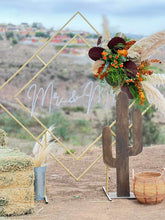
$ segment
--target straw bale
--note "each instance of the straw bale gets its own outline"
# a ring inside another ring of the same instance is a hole
[[[33,164],[33,159],[25,154],[16,149],[8,149],[4,148],[6,149],[0,149],[0,173],[7,172],[23,171],[28,170],[26,169],[32,170],[34,165]]]
[[[8,206],[0,206],[0,216],[5,216],[18,215],[29,214],[33,213],[34,209],[34,203],[15,203],[17,204],[13,204]]]
[[[6,138],[7,134],[4,130],[0,129],[0,144],[2,147],[6,147]]]
[[[4,148],[0,148],[0,216],[18,215],[32,213],[32,212],[34,208],[34,166],[33,159],[25,154],[16,149],[15,150],[11,149]]]
[[[9,205],[11,204],[15,204],[19,202],[26,203],[30,203],[34,201],[34,187],[32,184],[30,187],[26,188],[15,188],[11,189],[5,188],[7,189],[1,189],[0,192],[0,202],[1,204],[5,204]],[[2,201],[1,199],[2,197]]]
[[[28,187],[32,185],[34,181],[34,174],[33,170],[26,170],[28,171],[23,171],[9,172],[0,173],[0,189],[3,189],[7,187],[8,188],[16,188],[21,187],[23,188]]]

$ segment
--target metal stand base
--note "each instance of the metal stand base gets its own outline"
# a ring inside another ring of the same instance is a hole
[[[116,192],[111,192],[107,193],[105,187],[103,187],[103,190],[105,194],[110,201],[112,201],[112,199],[136,199],[133,193],[131,192],[130,191],[130,196],[120,197],[118,197]]]
[[[46,204],[48,204],[48,200],[46,195],[44,199]]]

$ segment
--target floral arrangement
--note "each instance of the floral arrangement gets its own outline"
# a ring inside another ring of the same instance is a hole
[[[147,80],[147,77],[152,75],[153,71],[151,65],[154,62],[161,63],[161,61],[157,59],[141,59],[141,55],[142,55],[141,51],[138,51],[139,47],[135,40],[127,40],[127,38],[119,37],[114,37],[107,43],[106,48],[100,47],[98,46],[101,44],[102,38],[100,37],[97,44],[97,47],[94,47],[89,50],[89,57],[95,61],[92,68],[95,77],[96,77],[102,81],[106,80],[105,81],[115,90],[119,88],[124,92],[127,93],[129,99],[134,99],[138,101],[141,106],[146,100],[147,95],[145,91],[145,86],[143,86],[143,82]]]

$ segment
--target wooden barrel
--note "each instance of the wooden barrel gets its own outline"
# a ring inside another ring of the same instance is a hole
[[[163,176],[163,172],[162,174],[157,172],[142,172],[136,174],[133,179],[133,191],[136,198],[140,203],[147,204],[155,204],[159,203],[163,201],[165,197],[165,181]]]

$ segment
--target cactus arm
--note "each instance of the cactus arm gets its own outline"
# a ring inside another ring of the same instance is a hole
[[[142,118],[141,113],[139,109],[134,109],[133,114],[133,147],[129,147],[128,152],[129,156],[135,156],[140,153],[141,153],[143,148],[142,139]]]
[[[102,135],[102,139],[103,153],[103,160],[105,164],[111,167],[116,167],[116,160],[117,159],[113,158],[112,153],[112,140],[111,129],[107,126],[106,125],[103,129]]]

